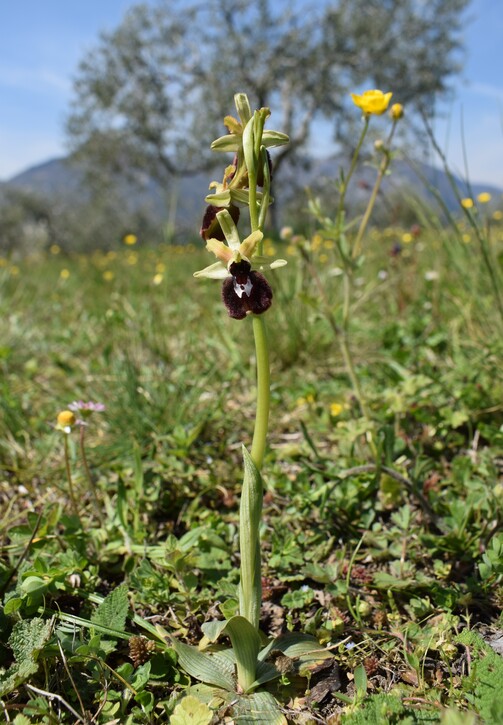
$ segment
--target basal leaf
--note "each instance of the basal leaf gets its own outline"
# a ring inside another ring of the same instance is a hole
[[[220,656],[216,653],[212,654],[202,652],[197,648],[183,643],[171,637],[172,644],[178,657],[179,663],[190,676],[207,684],[211,684],[229,691],[233,691],[235,687],[234,667],[228,659]]]

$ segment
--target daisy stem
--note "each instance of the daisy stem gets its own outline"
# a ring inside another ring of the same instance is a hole
[[[89,466],[86,453],[84,441],[85,435],[85,429],[83,425],[80,428],[80,439],[79,441],[80,445],[81,457],[92,497],[97,517],[101,526],[103,524],[103,520],[100,505],[97,494],[96,486],[91,472]]]
[[[65,465],[69,490],[70,498],[72,506],[73,511],[75,515],[80,521],[80,517],[74,490],[72,474],[71,473],[70,460],[68,439],[68,435],[65,433],[64,440],[64,445]]]

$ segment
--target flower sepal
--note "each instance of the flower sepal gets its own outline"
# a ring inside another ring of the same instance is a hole
[[[244,207],[249,206],[249,189],[238,189],[228,188],[211,194],[210,194],[205,197],[205,202],[214,206],[225,208],[233,204],[240,207]],[[261,201],[263,197],[262,192],[257,192],[257,201]]]
[[[220,262],[216,262],[212,264],[201,270],[194,272],[193,275],[196,278],[203,278],[221,280],[223,280],[230,275],[226,267]]]
[[[210,147],[212,151],[225,152],[237,152],[241,148],[242,142],[241,136],[236,134],[227,134],[216,139],[212,142]]]
[[[278,131],[265,129],[263,133],[261,141],[261,145],[267,148],[279,146],[283,145],[288,144],[290,140],[288,135]]]
[[[242,147],[242,135],[233,133],[219,137],[212,142],[210,147],[212,151],[225,152],[238,152]],[[284,145],[289,143],[289,136],[281,132],[273,130],[264,130],[261,139],[261,145],[268,148]]]

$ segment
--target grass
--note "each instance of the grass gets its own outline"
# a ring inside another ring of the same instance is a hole
[[[237,530],[242,443],[249,445],[253,424],[253,340],[249,323],[230,320],[220,302],[218,283],[193,281],[191,274],[208,262],[200,246],[147,248],[67,257],[60,253],[18,261],[4,260],[0,269],[0,540],[2,548],[0,563],[0,708],[7,723],[137,723],[232,722],[231,710],[217,698],[181,699],[189,682],[162,631],[167,631],[191,644],[200,641],[203,621],[233,614],[237,606]],[[349,337],[359,379],[377,433],[382,465],[377,467],[364,437],[369,427],[351,390],[333,332],[322,309],[312,271],[315,264],[337,322],[341,287],[330,240],[320,235],[269,244],[290,261],[286,271],[270,275],[276,299],[266,319],[273,338],[271,430],[264,468],[265,492],[262,540],[264,565],[262,627],[266,633],[303,632],[314,634],[332,657],[298,673],[289,657],[277,654],[276,665],[283,673],[274,691],[291,723],[497,723],[503,715],[496,693],[501,681],[501,661],[488,642],[503,626],[502,507],[503,400],[501,323],[476,241],[462,222],[456,232],[425,226],[419,236],[391,253],[408,229],[373,230],[366,240],[366,259],[356,278]],[[64,434],[55,429],[57,413],[78,399],[104,402],[107,411],[90,416],[86,430],[86,455],[102,509],[98,517],[80,453],[78,431],[69,434],[68,459],[80,509],[72,512],[65,465]],[[491,237],[493,257],[501,259],[503,231],[495,221]]]

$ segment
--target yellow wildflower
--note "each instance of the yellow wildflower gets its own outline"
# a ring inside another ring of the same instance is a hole
[[[461,201],[461,206],[465,209],[472,209],[474,204],[472,198],[466,197],[468,198],[463,198]]]
[[[68,269],[64,268],[65,269],[61,269],[60,274],[60,278],[64,280],[68,279],[70,276],[70,272]]]
[[[330,405],[330,415],[334,417],[335,417],[341,414],[344,408],[342,404],[335,402]]]
[[[478,202],[482,204],[484,204],[488,203],[491,199],[491,194],[488,192],[481,192],[477,197]]]
[[[402,236],[402,242],[406,244],[412,242],[413,238],[412,234],[408,232],[404,232]]]
[[[499,221],[502,219],[503,219],[503,213],[501,210],[497,210],[493,212],[493,216],[492,214],[494,220]]]
[[[152,281],[155,286],[156,284],[156,286],[161,284],[164,278],[162,273],[156,273],[153,278]]]
[[[103,279],[106,281],[110,281],[114,279],[114,272],[110,270],[105,270],[103,273]]]
[[[392,94],[392,92],[384,93],[380,90],[374,90],[366,90],[362,95],[352,94],[351,95],[354,104],[362,110],[364,114],[368,115],[372,114],[381,115],[387,110]]]
[[[125,245],[131,246],[137,243],[137,237],[135,234],[129,233],[124,236],[123,241]]]
[[[49,249],[50,253],[54,255],[60,254],[61,250],[60,246],[56,244],[52,244]]]

